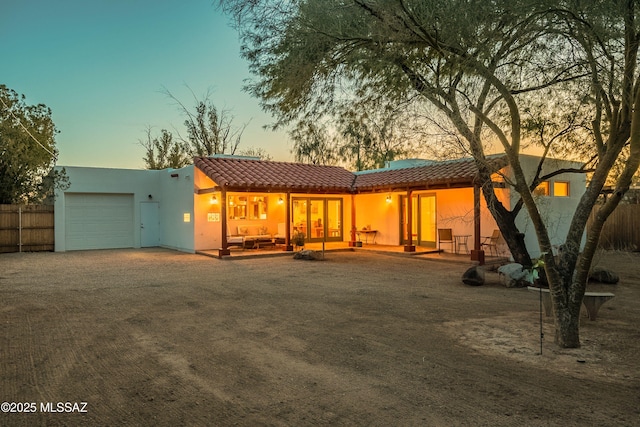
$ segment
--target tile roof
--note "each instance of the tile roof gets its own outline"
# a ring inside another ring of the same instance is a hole
[[[368,191],[410,187],[441,188],[472,186],[477,174],[477,168],[473,159],[467,158],[457,160],[434,162],[425,165],[393,169],[383,169],[368,171],[358,172],[354,187],[358,191]],[[488,157],[492,170],[496,171],[507,165],[506,155]]]
[[[477,169],[473,159],[467,159],[439,162],[431,162],[423,165],[393,169],[382,169],[353,173],[341,167],[267,161],[254,159],[231,157],[195,157],[193,163],[218,185],[232,191],[296,191],[314,193],[351,193],[414,187],[425,188],[441,188],[471,186],[477,173]],[[489,157],[493,169],[498,170],[506,165],[506,155]]]
[[[280,191],[297,191],[326,193],[330,192],[347,193],[352,191],[355,175],[342,167],[268,161],[227,157],[196,157],[193,163],[218,185],[229,190]]]

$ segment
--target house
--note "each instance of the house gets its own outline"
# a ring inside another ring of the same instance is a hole
[[[267,161],[244,157],[219,155],[212,157],[196,157],[193,164],[180,169],[154,170],[134,170],[79,167],[65,167],[71,186],[57,195],[55,225],[56,251],[87,249],[161,246],[187,252],[217,250],[220,256],[228,255],[234,246],[245,248],[277,243],[290,251],[295,233],[304,233],[307,242],[344,242],[356,247],[358,240],[383,245],[403,246],[406,251],[414,251],[415,247],[436,248],[438,244],[438,229],[449,228],[458,239],[465,239],[469,249],[477,249],[480,236],[489,236],[497,227],[475,185],[476,167],[472,159],[437,161],[412,159],[389,162],[386,168],[353,173],[341,167]],[[585,189],[585,175],[564,173],[543,184],[536,190],[537,199],[548,222],[554,242],[561,243],[567,229],[571,214]],[[525,211],[518,216],[518,225],[533,256],[539,253],[537,241]],[[495,180],[509,179],[509,169],[505,156],[490,156]],[[498,191],[500,200],[512,207],[517,201],[517,195],[505,185]],[[574,162],[547,159],[544,166],[550,170],[581,166]],[[534,156],[522,156],[522,163],[526,173],[535,172],[539,158]]]

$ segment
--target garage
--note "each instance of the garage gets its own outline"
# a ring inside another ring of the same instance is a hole
[[[103,249],[134,247],[134,194],[121,194],[65,193],[65,242],[67,250]]]

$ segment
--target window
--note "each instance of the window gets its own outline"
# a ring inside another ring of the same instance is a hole
[[[569,182],[561,181],[556,181],[553,185],[553,195],[556,197],[568,197],[569,195]]]
[[[536,188],[533,193],[534,195],[543,196],[548,196],[550,195],[550,191],[549,181],[542,181]]]
[[[267,219],[267,196],[250,195],[248,196],[229,196],[228,201],[229,219],[247,219],[256,220]]]

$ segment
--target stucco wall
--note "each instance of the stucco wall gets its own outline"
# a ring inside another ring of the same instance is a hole
[[[56,195],[55,208],[55,251],[66,251],[65,236],[66,232],[65,223],[65,194],[71,193],[106,194],[132,194],[134,198],[134,227],[131,231],[133,235],[134,247],[140,247],[140,203],[152,200],[162,204],[162,199],[159,188],[158,177],[160,171],[79,167],[65,166],[65,170],[69,179],[70,187],[63,192],[58,191]],[[63,168],[58,166],[58,170]]]
[[[355,225],[358,230],[368,227],[373,230],[377,230],[376,243],[386,245],[398,245],[400,240],[400,226],[399,219],[400,199],[397,193],[380,193],[378,194],[361,194],[356,196],[356,221]],[[346,219],[350,219],[351,211],[345,211],[345,215]],[[391,203],[386,202],[387,196],[391,196]],[[350,235],[346,235],[348,241]]]
[[[363,194],[356,196],[356,225],[358,229],[368,226],[378,231],[376,243],[386,245],[398,245],[400,241],[400,233],[401,197],[407,193],[394,192],[396,193]],[[469,235],[469,249],[472,249],[474,229],[473,216],[473,188],[455,189],[413,192],[414,196],[430,194],[436,194],[436,228],[451,228],[456,235]],[[486,204],[481,197],[481,236],[489,236],[497,226],[492,216],[486,208]],[[503,190],[499,190],[501,198],[508,202],[508,196]],[[391,203],[387,203],[387,196],[391,197]]]
[[[536,203],[546,225],[552,245],[561,245],[565,240],[573,214],[586,188],[586,177],[584,173],[564,173],[550,179],[551,194],[547,196],[536,196]],[[537,237],[529,215],[524,207],[516,219],[517,226],[525,235],[525,242],[531,256],[536,257],[540,256],[540,249]],[[567,168],[580,168],[582,163],[553,159],[547,159],[542,171],[542,175],[557,170]],[[528,176],[533,176],[539,160],[536,156],[521,156],[521,162],[524,173]],[[569,182],[569,197],[557,197],[553,193],[553,185],[555,181]],[[517,192],[511,191],[511,206],[513,207],[519,198]]]
[[[194,166],[190,165],[180,169],[168,169],[160,171],[160,189],[163,199],[160,205],[161,242],[162,246],[187,252],[195,252],[194,237],[195,222],[194,207]],[[185,220],[187,214],[189,221]]]

